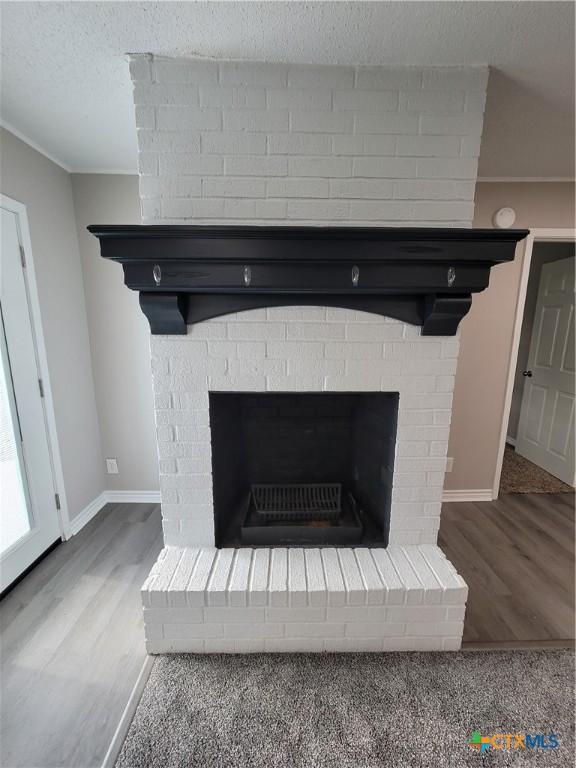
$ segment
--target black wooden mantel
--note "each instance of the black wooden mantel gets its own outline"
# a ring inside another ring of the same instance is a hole
[[[187,325],[237,311],[270,306],[303,305],[334,306],[366,311],[422,326],[422,335],[455,335],[459,322],[471,307],[471,294],[482,291],[488,285],[491,266],[513,260],[516,243],[528,234],[528,230],[386,228],[213,226],[91,226],[87,228],[100,240],[102,257],[122,263],[127,287],[140,292],[140,304],[154,334],[187,334]]]

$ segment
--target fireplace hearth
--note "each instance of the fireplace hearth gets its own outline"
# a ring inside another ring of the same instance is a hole
[[[393,392],[301,393],[209,393],[209,399],[212,452],[212,466],[216,546],[347,546],[368,545],[387,546],[399,395]]]

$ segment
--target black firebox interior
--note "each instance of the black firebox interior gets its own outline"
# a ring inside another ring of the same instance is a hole
[[[388,538],[399,393],[223,393],[211,392],[210,403],[214,512],[217,547],[260,546],[330,546],[387,545]]]

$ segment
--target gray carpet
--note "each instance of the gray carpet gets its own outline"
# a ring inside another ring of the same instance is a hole
[[[563,768],[574,765],[573,700],[574,658],[571,651],[499,652],[375,654],[184,655],[158,657],[116,764],[116,768],[228,767],[281,768],[375,768],[488,766],[553,766]],[[501,732],[558,733],[561,745],[557,749],[498,752],[482,755],[466,745],[474,729],[485,735]]]
[[[513,447],[506,445],[504,455],[500,486],[500,493],[519,493],[523,494],[534,493],[574,493],[574,488],[568,485],[548,472],[517,453]]]

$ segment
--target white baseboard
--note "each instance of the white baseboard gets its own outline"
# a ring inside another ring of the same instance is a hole
[[[70,520],[70,536],[77,535],[87,523],[108,503],[160,503],[160,491],[104,491],[95,499],[91,502],[75,517]]]
[[[70,535],[72,536],[77,534],[103,507],[108,501],[107,496],[107,492],[103,492],[95,499],[91,502],[75,517],[70,520]]]
[[[516,445],[516,439],[509,436],[507,436],[505,442],[513,447],[517,446]]]
[[[131,693],[105,757],[101,768],[113,768],[118,756],[144,689],[150,675],[155,659],[151,656],[146,656],[137,680]]]
[[[159,490],[157,491],[106,491],[107,503],[160,503],[161,499]]]
[[[489,501],[493,501],[493,493],[492,489],[467,489],[463,490],[444,490],[442,502],[464,502],[468,501],[472,502]]]

